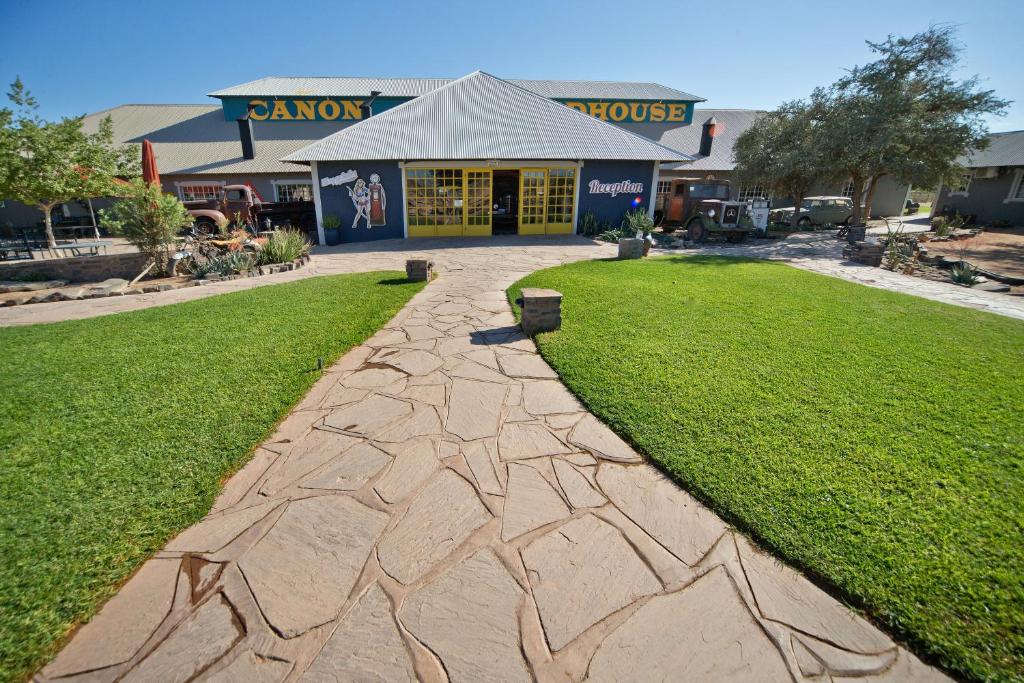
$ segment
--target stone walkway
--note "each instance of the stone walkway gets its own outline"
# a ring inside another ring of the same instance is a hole
[[[493,681],[843,681],[853,677],[882,681],[946,680],[807,580],[764,554],[644,461],[578,403],[515,326],[503,290],[530,270],[612,252],[575,239],[498,250],[489,244],[444,252],[440,278],[416,296],[388,326],[333,366],[246,466],[228,482],[210,514],[153,557],[38,676],[39,681],[350,681],[354,680]]]

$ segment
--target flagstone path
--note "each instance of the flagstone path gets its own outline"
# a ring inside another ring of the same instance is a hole
[[[210,514],[147,562],[38,676],[38,681],[401,681],[625,681],[840,681],[855,677],[882,681],[941,680],[945,678],[798,574],[764,554],[655,469],[578,404],[515,325],[503,289],[531,270],[596,255],[594,246],[574,240],[498,250],[486,245],[446,252],[440,278],[423,290],[381,331],[332,366],[246,467],[228,481]]]

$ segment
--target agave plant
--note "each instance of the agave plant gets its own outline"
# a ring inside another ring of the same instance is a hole
[[[978,283],[979,279],[973,266],[965,262],[961,262],[953,266],[950,275],[952,282],[963,286],[970,287]]]

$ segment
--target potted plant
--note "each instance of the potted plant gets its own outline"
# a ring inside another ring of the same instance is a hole
[[[653,221],[646,211],[640,208],[626,212],[624,222],[623,229],[634,234],[637,239],[643,239],[643,256],[647,256],[654,241],[652,235],[654,227]]]
[[[322,222],[326,244],[330,246],[336,245],[341,242],[341,232],[340,234],[341,218],[334,214],[326,214],[323,218]]]

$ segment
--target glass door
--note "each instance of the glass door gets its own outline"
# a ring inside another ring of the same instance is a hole
[[[463,232],[465,206],[464,198],[463,173],[462,169],[435,169],[437,200],[436,206],[438,214],[436,218],[437,222],[436,232],[437,236],[461,236]]]
[[[488,236],[492,234],[492,173],[490,169],[484,170],[466,170],[466,221],[465,236]]]
[[[523,169],[520,173],[519,235],[533,235],[545,233],[546,212],[546,184],[547,172],[542,169]]]
[[[547,234],[570,234],[574,232],[574,220],[575,178],[576,168],[552,168],[547,171],[547,191],[546,230]]]

